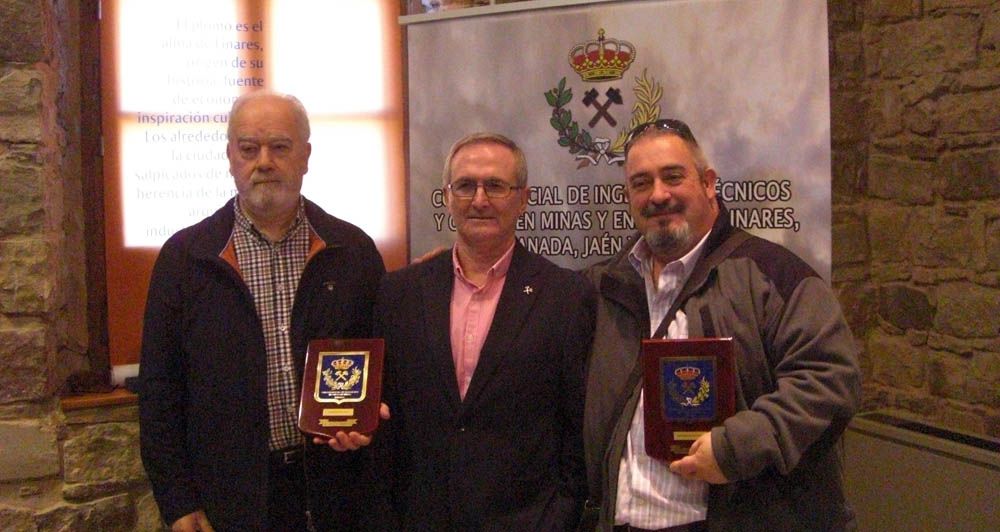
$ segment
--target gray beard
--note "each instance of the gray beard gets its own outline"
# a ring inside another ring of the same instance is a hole
[[[687,248],[691,240],[691,229],[689,223],[685,222],[681,226],[677,227],[669,226],[665,228],[661,228],[654,224],[645,231],[644,236],[646,242],[649,246],[654,255],[662,257],[669,257]]]

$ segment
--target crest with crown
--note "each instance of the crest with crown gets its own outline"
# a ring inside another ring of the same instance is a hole
[[[691,366],[685,366],[674,369],[674,374],[679,378],[684,381],[690,381],[696,378],[701,374],[701,370],[699,368]]]
[[[581,77],[583,81],[596,82],[620,79],[635,59],[635,48],[631,43],[613,38],[606,38],[604,28],[598,30],[598,39],[580,43],[571,49],[569,56],[570,65]]]
[[[348,370],[352,366],[353,366],[355,362],[347,358],[340,358],[333,361],[331,365],[335,370],[342,371]]]

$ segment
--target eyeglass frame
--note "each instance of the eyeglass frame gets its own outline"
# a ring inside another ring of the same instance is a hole
[[[682,139],[698,147],[698,143],[693,134],[689,126],[684,122],[678,119],[668,118],[664,118],[643,123],[635,127],[627,134],[624,146],[624,155],[627,155],[633,143],[644,134],[652,128],[658,131],[666,131],[674,133]]]
[[[491,178],[484,180],[478,180],[467,178],[461,178],[445,185],[445,188],[450,191],[456,198],[465,199],[474,199],[480,188],[482,188],[487,198],[492,199],[504,199],[510,197],[513,191],[526,188],[525,186],[512,184],[498,178]],[[475,183],[476,187],[472,194],[467,196],[463,196],[455,191],[454,184],[463,182],[468,183]],[[502,184],[505,188],[506,192],[501,196],[491,195],[487,188],[487,184]]]

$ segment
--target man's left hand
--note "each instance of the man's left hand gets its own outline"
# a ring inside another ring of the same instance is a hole
[[[713,484],[721,484],[729,482],[719,467],[712,451],[711,432],[707,432],[696,439],[690,449],[688,456],[672,462],[669,467],[670,471],[687,479],[698,479]]]

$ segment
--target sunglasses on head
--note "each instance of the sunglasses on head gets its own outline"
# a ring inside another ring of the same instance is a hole
[[[688,125],[682,121],[677,119],[665,118],[640,124],[631,130],[626,137],[624,151],[626,155],[634,141],[650,130],[667,131],[673,132],[686,141],[697,145],[697,142]]]

